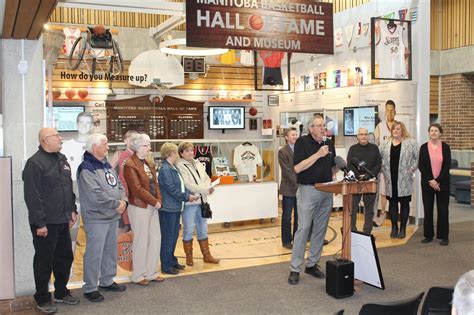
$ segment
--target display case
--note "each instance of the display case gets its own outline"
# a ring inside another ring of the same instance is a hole
[[[183,141],[187,141],[193,143],[195,147],[195,159],[199,155],[210,156],[212,161],[208,168],[209,172],[213,179],[221,176],[221,184],[215,187],[215,192],[208,197],[213,213],[213,217],[208,223],[230,222],[278,217],[278,185],[276,180],[277,160],[275,139],[225,140],[195,139],[172,139],[168,140],[151,140],[152,148],[152,158],[159,169],[162,161],[160,153],[161,146],[166,142],[172,142],[178,144]],[[123,143],[109,143],[109,158],[117,151],[125,148]]]

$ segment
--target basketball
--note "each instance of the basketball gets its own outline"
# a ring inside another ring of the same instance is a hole
[[[93,33],[97,36],[101,36],[105,35],[106,31],[105,27],[101,25],[98,25],[93,28]]]
[[[72,99],[76,94],[75,90],[73,89],[68,89],[65,91],[65,95],[70,99]]]
[[[118,240],[117,239],[118,244],[117,251],[118,249],[117,258],[117,263],[119,267],[127,271],[132,271],[133,267],[132,256],[133,234],[133,231],[128,231],[130,232],[124,233],[119,235]]]
[[[88,95],[88,90],[86,89],[81,89],[78,91],[78,95],[81,99],[85,99]]]
[[[248,22],[251,29],[258,31],[262,29],[264,24],[264,20],[262,16],[254,14],[252,14],[249,18]]]
[[[53,99],[58,99],[61,95],[62,94],[60,89],[56,89],[58,88],[54,89],[53,88],[52,93]]]
[[[256,108],[255,107],[251,107],[249,110],[249,114],[252,116],[258,115],[257,114],[258,112]]]

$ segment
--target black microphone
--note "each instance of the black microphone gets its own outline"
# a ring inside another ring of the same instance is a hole
[[[359,170],[361,169],[371,176],[372,178],[376,178],[376,177],[367,167],[367,163],[364,161],[362,161],[355,157],[353,157],[351,161],[353,164],[353,165],[357,166]]]
[[[322,136],[323,145],[326,146],[328,145],[328,140],[331,140],[331,138],[326,136],[325,134],[324,136]],[[329,154],[334,154],[330,151],[328,151]]]
[[[347,168],[347,165],[343,158],[339,156],[334,157],[334,161],[338,169],[343,171],[345,175],[344,180],[347,181],[356,181],[355,175],[352,171]]]

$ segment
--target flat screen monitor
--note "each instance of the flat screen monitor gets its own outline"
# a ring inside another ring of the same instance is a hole
[[[209,129],[245,129],[245,108],[242,106],[210,106],[208,118],[209,122]]]
[[[373,133],[375,129],[376,123],[376,119],[378,115],[378,106],[366,106],[364,107],[345,107],[343,110],[343,122],[344,136],[356,136],[358,129],[362,127],[367,128],[369,133]]]
[[[84,112],[85,106],[54,106],[53,108],[54,124],[55,128],[60,132],[77,131],[77,118],[78,114]],[[48,108],[46,108],[46,113],[48,113]]]

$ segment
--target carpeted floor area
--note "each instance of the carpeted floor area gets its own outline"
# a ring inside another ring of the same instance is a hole
[[[403,246],[384,248],[378,251],[386,289],[380,290],[364,284],[360,293],[348,298],[337,300],[325,294],[325,281],[313,278],[303,273],[300,277],[300,284],[292,287],[286,282],[289,272],[288,263],[283,263],[226,271],[201,274],[167,279],[164,283],[154,283],[146,287],[131,284],[127,284],[127,291],[123,293],[105,293],[105,302],[93,304],[83,298],[81,290],[74,290],[73,294],[81,297],[81,303],[77,306],[59,306],[60,313],[95,314],[195,314],[199,313],[214,314],[263,314],[292,313],[331,314],[345,308],[345,314],[357,314],[364,303],[404,299],[413,296],[434,286],[453,286],[460,275],[474,268],[474,221],[450,224],[450,245],[442,248],[437,241],[427,244],[420,244],[423,229],[419,229],[409,242]],[[332,257],[324,257],[321,262],[324,271],[326,260]]]

